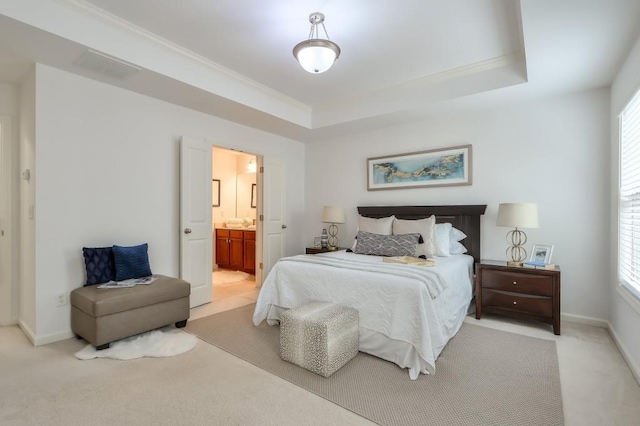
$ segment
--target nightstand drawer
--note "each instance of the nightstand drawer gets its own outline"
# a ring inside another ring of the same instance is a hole
[[[551,297],[553,294],[553,279],[549,276],[534,275],[523,273],[518,273],[487,269],[482,270],[482,289],[486,288],[490,289],[534,295],[547,296]]]
[[[552,299],[547,297],[531,296],[527,296],[516,293],[497,291],[483,288],[482,293],[483,306],[487,308],[494,308],[523,313],[548,318],[552,318],[553,314],[552,303]]]

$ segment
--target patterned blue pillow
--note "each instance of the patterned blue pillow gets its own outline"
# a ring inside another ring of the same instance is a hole
[[[362,231],[358,231],[357,236],[357,242],[353,251],[357,254],[361,254],[381,256],[415,256],[416,247],[421,236],[419,233],[415,233],[396,235],[381,235]]]
[[[113,247],[113,251],[115,263],[115,277],[116,281],[121,281],[134,278],[146,277],[152,275],[150,268],[148,256],[148,243],[136,246],[126,247],[114,245]]]
[[[85,286],[98,284],[107,282],[115,279],[115,268],[114,257],[112,247],[92,248],[83,247],[83,254],[87,278]]]

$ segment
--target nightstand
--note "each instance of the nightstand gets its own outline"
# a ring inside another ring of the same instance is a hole
[[[508,266],[504,261],[482,260],[476,266],[476,284],[475,288],[476,306],[476,318],[480,319],[483,313],[495,313],[517,318],[541,321],[553,325],[554,334],[560,335],[560,270],[558,266],[553,270],[538,268]]]
[[[330,252],[335,251],[344,250],[344,248],[338,248],[335,250],[331,250],[328,248],[321,248],[311,247],[307,247],[306,250],[306,254],[314,254]]]

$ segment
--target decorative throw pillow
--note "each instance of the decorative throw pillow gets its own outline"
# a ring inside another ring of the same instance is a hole
[[[397,235],[413,233],[420,233],[423,239],[423,243],[418,244],[415,255],[415,257],[425,256],[426,257],[433,257],[436,253],[434,239],[435,241],[435,222],[436,218],[432,215],[431,217],[423,219],[413,220],[394,219],[392,229],[393,235]]]
[[[148,254],[148,244],[147,243],[136,246],[126,247],[114,245],[113,250],[115,265],[115,277],[116,281],[121,281],[134,278],[139,278],[152,275],[149,263]]]
[[[392,235],[392,227],[395,216],[392,215],[388,217],[382,218],[372,218],[361,216],[359,215],[357,232],[362,231],[382,235]],[[355,240],[352,246],[352,250],[354,250],[357,242],[357,235]]]
[[[361,254],[383,256],[414,256],[418,242],[421,237],[419,233],[415,233],[398,235],[382,235],[362,231],[358,231],[354,253]]]
[[[86,286],[105,283],[115,279],[115,270],[114,257],[112,247],[107,247],[93,248],[83,247],[83,254],[86,272]]]

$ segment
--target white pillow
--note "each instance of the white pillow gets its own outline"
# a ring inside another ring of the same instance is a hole
[[[440,223],[435,225],[435,234],[434,238],[435,248],[435,252],[436,256],[441,256],[446,257],[450,256],[450,242],[451,238],[450,235],[452,227],[451,223],[445,222],[447,223]]]
[[[361,216],[359,216],[358,221],[358,227],[356,233],[360,231],[383,235],[392,235],[392,227],[395,216],[391,216],[382,218],[372,218]],[[354,250],[358,239],[355,239],[351,249]]]
[[[436,256],[448,257],[452,254],[459,254],[466,253],[467,249],[462,244],[457,243],[467,237],[462,231],[452,226],[452,224],[447,222],[445,223],[440,223],[435,225],[435,237],[434,239]]]
[[[468,236],[465,234],[460,230],[452,226],[450,233],[451,242],[458,242],[466,238]]]
[[[450,249],[449,252],[451,255],[468,253],[466,247],[459,242],[455,241],[451,241]]]
[[[431,257],[436,254],[435,243],[435,222],[436,218],[432,215],[431,217],[423,219],[413,220],[405,220],[394,218],[392,229],[393,235],[400,235],[405,234],[418,233],[422,236],[423,242],[416,247],[415,258],[423,255],[426,257]]]

